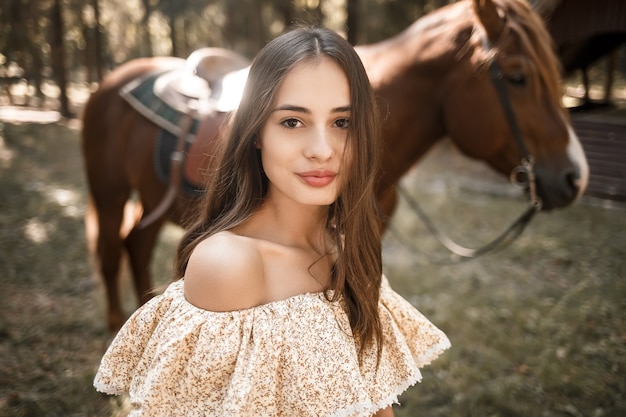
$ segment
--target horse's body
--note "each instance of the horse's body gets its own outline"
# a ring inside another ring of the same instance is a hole
[[[447,135],[468,156],[482,160],[507,176],[525,157],[514,139],[489,73],[489,61],[495,58],[507,83],[506,91],[528,151],[534,159],[538,193],[545,209],[567,207],[584,191],[588,174],[586,160],[561,102],[558,70],[549,39],[539,19],[522,0],[493,0],[498,9],[489,1],[459,2],[438,10],[423,18],[397,36],[380,43],[357,48],[385,114],[384,130],[383,173],[377,195],[384,211],[390,215],[395,205],[395,187],[400,179],[438,140]],[[179,196],[167,214],[145,228],[136,228],[137,221],[155,208],[166,193],[166,186],[158,180],[153,168],[152,154],[158,127],[128,106],[118,93],[125,84],[134,78],[156,68],[181,66],[181,60],[156,58],[132,61],[112,72],[88,101],[84,114],[83,146],[91,199],[88,221],[97,236],[96,249],[107,291],[109,329],[116,330],[124,319],[118,300],[117,277],[122,249],[128,252],[137,293],[143,303],[150,297],[151,284],[149,263],[158,232],[165,221],[170,220],[180,224],[194,208],[196,201]],[[124,228],[124,208],[133,190],[137,192],[143,211],[126,212],[128,223]]]

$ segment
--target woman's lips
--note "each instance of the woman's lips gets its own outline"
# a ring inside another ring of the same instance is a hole
[[[298,173],[298,176],[306,183],[311,186],[316,187],[323,187],[331,183],[336,177],[337,173],[330,171],[322,170],[324,171],[311,171]]]

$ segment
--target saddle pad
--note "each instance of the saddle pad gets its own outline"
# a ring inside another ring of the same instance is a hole
[[[145,75],[134,80],[125,85],[120,91],[121,97],[131,105],[131,106],[145,117],[160,127],[171,133],[176,137],[180,135],[181,131],[180,127],[187,116],[185,112],[180,111],[171,106],[156,95],[154,89],[155,82],[159,76],[163,75],[166,71],[157,71]],[[189,131],[189,135],[195,135],[199,122],[198,118],[194,117]]]
[[[177,143],[177,136],[173,134],[165,129],[160,129],[157,138],[155,149],[154,164],[156,172],[160,180],[166,185],[168,185],[170,180],[169,176],[171,168],[171,154],[175,151]],[[200,197],[204,192],[202,185],[192,183],[184,173],[184,169],[181,181],[181,190],[185,196],[195,198]]]

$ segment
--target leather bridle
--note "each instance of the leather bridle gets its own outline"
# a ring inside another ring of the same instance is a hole
[[[520,165],[514,168],[510,175],[510,179],[511,183],[519,187],[528,189],[529,201],[531,208],[535,208],[536,212],[540,210],[542,206],[542,199],[537,195],[536,178],[534,171],[534,158],[527,149],[507,92],[504,77],[504,76],[494,56],[490,64],[490,71],[491,79],[496,89],[509,126],[522,156]]]

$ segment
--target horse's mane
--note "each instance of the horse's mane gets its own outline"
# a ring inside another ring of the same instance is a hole
[[[525,0],[493,0],[497,7],[503,11],[506,18],[506,25],[502,37],[509,35],[508,31],[513,32],[520,41],[520,45],[524,52],[533,62],[538,72],[540,78],[546,86],[537,85],[537,94],[542,87],[547,88],[548,92],[557,102],[561,102],[562,91],[559,76],[561,69],[554,50],[554,43],[541,18],[534,12]]]

